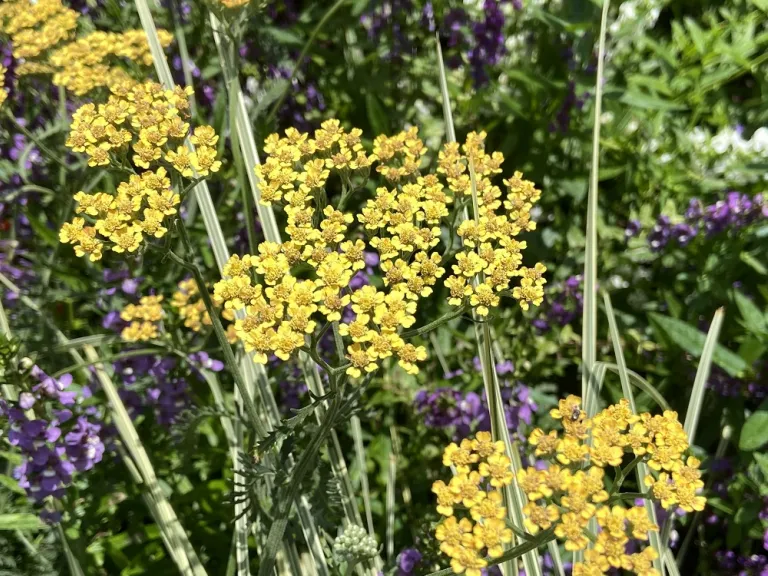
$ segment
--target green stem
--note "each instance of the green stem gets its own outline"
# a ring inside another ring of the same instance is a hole
[[[621,470],[617,476],[613,486],[610,491],[609,496],[611,496],[618,492],[627,476],[634,470],[639,463],[643,461],[645,455],[639,455],[634,458],[625,468]]]
[[[339,324],[336,320],[332,325],[334,337],[334,341],[337,353],[340,363],[344,364],[345,358],[345,354],[343,342],[342,338],[339,331]]]
[[[196,265],[183,259],[169,250],[165,253],[178,264],[192,273],[206,309],[211,319],[215,334],[222,349],[226,366],[231,373],[243,399],[243,405],[253,426],[259,435],[263,436],[262,432],[264,432],[259,415],[253,400],[239,370],[238,365],[217,311],[214,306],[204,279],[200,270]],[[182,243],[188,255],[193,255],[193,249],[186,229],[182,220],[177,218],[177,225]]]
[[[290,508],[298,495],[305,475],[309,472],[321,447],[332,430],[341,405],[341,394],[335,393],[328,408],[324,415],[318,431],[311,439],[309,444],[302,454],[295,468],[287,485],[282,489],[275,505],[273,515],[274,519],[261,557],[259,576],[271,576],[275,565],[276,555],[285,532],[289,519]],[[332,382],[336,380],[335,376],[331,376]]]
[[[318,23],[313,30],[303,48],[299,56],[288,80],[287,84],[280,97],[274,104],[266,121],[267,126],[271,124],[288,94],[292,89],[292,83],[296,76],[310,48],[321,30],[334,14],[347,0],[337,0]]]
[[[647,492],[631,492],[629,493],[623,493],[617,494],[613,496],[606,501],[606,505],[608,505],[618,501],[630,500],[639,499],[650,499],[651,494]]]
[[[420,328],[403,332],[399,335],[404,339],[405,339],[423,335],[452,320],[464,314],[467,306],[463,305],[454,310],[445,314],[434,321]]]
[[[41,152],[68,172],[70,169],[66,162],[62,159],[49,148],[30,131],[20,123],[9,110],[6,115],[19,131],[39,148]]]

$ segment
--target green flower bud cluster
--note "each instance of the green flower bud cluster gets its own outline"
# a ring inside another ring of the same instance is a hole
[[[350,525],[345,528],[343,533],[336,538],[333,547],[334,556],[340,561],[352,562],[356,562],[375,557],[378,553],[378,544],[376,540],[373,536],[368,535],[366,530],[362,527],[357,525]]]

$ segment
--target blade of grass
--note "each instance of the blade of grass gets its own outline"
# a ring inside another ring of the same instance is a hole
[[[88,360],[94,362],[94,369],[98,380],[108,399],[115,425],[123,442],[137,467],[153,501],[157,507],[159,527],[168,534],[171,546],[180,563],[178,567],[183,574],[193,574],[197,576],[205,576],[206,572],[201,563],[175,513],[159,485],[155,471],[130,417],[111,379],[103,366],[98,360],[98,355],[92,346],[86,345],[83,350]]]
[[[582,341],[582,389],[581,396],[586,408],[596,406],[596,396],[592,379],[592,373],[597,357],[597,241],[598,178],[599,174],[599,147],[600,135],[605,52],[608,12],[610,0],[603,0],[599,37],[598,57],[594,106],[592,153],[588,202],[584,264],[584,295]]]
[[[395,490],[396,482],[397,458],[391,445],[388,457],[388,467],[386,493],[386,516],[387,520],[386,529],[386,557],[388,562],[393,562],[394,558],[394,536],[395,524],[396,502]]]
[[[61,524],[57,524],[57,530],[64,552],[66,560],[71,576],[86,576],[78,560],[71,550],[65,533]]]
[[[715,313],[710,326],[698,366],[684,422],[684,427],[690,445],[694,445],[695,435],[697,430],[707,382],[710,374],[713,357],[724,318],[724,309],[720,308]]]
[[[719,335],[724,319],[724,309],[720,308],[715,313],[709,328],[697,369],[683,427],[688,437],[689,445],[694,445],[695,435],[697,430],[707,384]],[[674,524],[674,515],[669,515],[661,532],[662,543],[667,547]]]
[[[618,368],[623,394],[628,401],[633,414],[637,416],[637,409],[628,374],[616,321],[609,294],[603,291],[604,304],[609,324],[609,329],[615,357]],[[648,532],[651,545],[655,548],[659,556],[653,563],[661,576],[665,576],[666,570],[662,559],[664,555],[664,547],[661,540],[660,535],[656,530]],[[638,488],[642,489],[645,478],[648,474],[648,467],[643,463],[639,463],[635,469]],[[658,526],[658,520],[654,504],[646,499],[644,504],[649,517],[653,523]]]
[[[627,369],[627,373],[632,383],[638,388],[650,396],[662,410],[671,410],[671,408],[660,392],[645,379],[634,371]],[[614,363],[610,363],[599,361],[595,363],[595,371],[601,366],[618,374],[619,370],[618,366]]]
[[[359,417],[355,415],[351,419],[352,434],[358,467],[360,472],[360,478],[365,512],[368,531],[370,536],[375,536],[371,507],[365,448],[363,443],[361,423]]]
[[[500,388],[493,357],[493,346],[490,328],[487,322],[481,322],[473,311],[474,326],[483,376],[484,388],[486,393],[491,420],[491,431],[494,441],[503,440],[515,477],[520,469],[519,458],[507,429]],[[439,76],[447,142],[456,142],[455,130],[450,105],[447,81],[439,36],[436,39]],[[515,478],[512,484],[504,489],[508,519],[513,525],[522,529],[524,517],[523,510],[525,496],[520,489]],[[541,576],[540,558],[537,550],[533,549],[523,555],[523,565],[528,576]],[[478,203],[474,167],[470,164],[469,168],[471,181],[474,216],[478,218]],[[501,565],[502,571],[508,576],[517,572],[517,564],[514,558]],[[465,220],[469,217],[466,207],[463,216]],[[478,283],[478,277],[473,282]]]

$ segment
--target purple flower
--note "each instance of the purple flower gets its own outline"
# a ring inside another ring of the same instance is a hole
[[[634,219],[630,220],[625,229],[625,238],[629,239],[638,236],[642,229],[642,226],[639,220]]]
[[[400,553],[397,558],[398,576],[411,576],[416,568],[416,565],[420,563],[422,559],[422,555],[416,548],[407,548]]]
[[[189,355],[188,358],[193,364],[212,371],[215,372],[221,372],[224,368],[224,362],[210,358],[207,352],[201,351]]]

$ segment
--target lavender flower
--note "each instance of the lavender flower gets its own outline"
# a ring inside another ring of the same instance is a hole
[[[36,382],[31,391],[22,393],[16,406],[0,399],[0,417],[6,418],[9,423],[8,442],[22,452],[23,461],[14,471],[14,476],[32,501],[39,503],[50,497],[61,499],[75,472],[83,472],[91,469],[102,460],[105,448],[102,438],[102,426],[95,408],[84,408],[76,402],[78,394],[69,389],[73,378],[67,374],[57,379],[47,375],[37,366],[33,366],[29,374],[30,378]],[[46,405],[50,405],[53,419],[43,412]]]
[[[397,565],[398,569],[397,576],[412,576],[416,567],[422,560],[422,555],[416,548],[406,548],[397,556]]]

